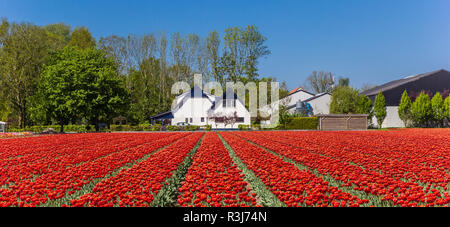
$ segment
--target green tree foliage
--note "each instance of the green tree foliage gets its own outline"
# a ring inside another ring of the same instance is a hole
[[[360,102],[359,91],[349,86],[338,86],[333,90],[330,106],[330,113],[335,114],[341,114],[358,113],[364,108],[358,107],[358,105],[359,101]]]
[[[206,45],[207,51],[207,56],[210,63],[211,73],[213,79],[221,84],[224,84],[223,76],[220,72],[220,58],[219,51],[220,43],[220,39],[219,35],[217,31],[212,31],[214,32],[210,32],[208,37],[207,38],[207,47]]]
[[[86,27],[82,26],[83,27],[78,27],[74,29],[71,35],[71,38],[68,44],[70,46],[79,47],[77,48],[83,49],[92,48],[96,47],[96,41],[95,39]]]
[[[129,115],[132,121],[137,123],[140,122],[151,121],[150,117],[154,115],[165,111],[170,108],[172,99],[164,99],[168,94],[164,95],[161,85],[163,81],[160,81],[160,61],[153,58],[145,60],[141,65],[139,71],[134,71],[130,74],[128,83],[131,87],[130,91],[131,95],[131,106]]]
[[[254,81],[259,76],[257,72],[257,66],[260,58],[269,55],[270,51],[265,44],[266,38],[260,33],[256,26],[250,25],[243,29],[236,27],[229,28],[225,30],[225,34],[223,40],[224,47],[220,62],[221,62],[221,73],[227,76],[227,81],[235,81],[245,79],[250,81]]]
[[[433,115],[432,109],[432,105],[428,95],[423,92],[420,93],[420,94],[415,100],[412,104],[411,108],[411,112],[413,121],[416,126],[428,126],[431,119]]]
[[[10,24],[5,18],[0,26],[0,78],[1,92],[4,98],[8,101],[7,105],[15,115],[19,126],[21,128],[30,123],[28,110],[30,105],[29,100],[36,90],[43,64],[47,61],[48,52],[50,51],[49,38],[45,30],[40,27],[31,24],[25,23],[18,24],[14,23]]]
[[[405,90],[402,95],[400,102],[399,108],[398,109],[398,113],[400,118],[404,123],[406,127],[408,127],[411,121],[412,116],[411,115],[411,106],[412,104],[409,96],[406,90]]]
[[[443,108],[444,112],[444,116],[449,123],[450,121],[450,94],[444,101]]]
[[[88,49],[82,50],[72,47],[66,47],[61,51],[56,53],[52,56],[50,61],[46,66],[43,72],[38,94],[41,108],[35,109],[44,109],[47,114],[57,120],[63,131],[63,125],[74,121],[81,116],[83,116],[98,128],[99,119],[107,121],[122,112],[126,104],[128,96],[121,78],[117,76],[114,60],[106,57],[103,52],[95,49]]]
[[[350,86],[350,79],[348,78],[340,77],[338,81],[338,86]]]
[[[381,128],[387,113],[386,110],[386,105],[385,98],[382,92],[380,92],[376,97],[374,103],[374,109],[375,117],[376,117],[379,128]]]
[[[431,100],[432,113],[433,119],[435,124],[439,126],[443,125],[443,120],[445,119],[444,112],[444,101],[440,93],[438,91],[433,97]]]
[[[63,48],[70,42],[71,38],[71,26],[63,23],[56,23],[58,24],[53,24],[47,25],[43,27],[47,32],[47,34],[51,40],[51,42],[50,42],[53,47],[53,49],[61,49]]]
[[[361,114],[368,114],[368,120],[369,124],[371,123],[373,114],[373,105],[371,99],[364,95],[359,95],[358,98],[358,102],[356,108],[356,113]]]

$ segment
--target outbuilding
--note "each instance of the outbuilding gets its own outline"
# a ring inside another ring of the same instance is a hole
[[[6,122],[4,122],[0,121],[0,132],[1,132],[5,133],[6,131]]]
[[[322,130],[367,130],[367,120],[368,114],[320,114],[315,116],[319,119],[319,129]]]

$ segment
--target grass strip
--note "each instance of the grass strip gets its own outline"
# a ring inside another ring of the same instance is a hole
[[[224,140],[222,136],[218,132],[218,135],[227,150],[228,150],[229,154],[233,161],[237,166],[245,175],[244,179],[251,185],[252,189],[257,195],[260,200],[259,202],[261,206],[268,207],[287,207],[287,205],[279,200],[279,198],[274,195],[268,188],[254,173],[254,172],[247,168],[247,167],[242,161],[234,152],[230,145]]]
[[[135,165],[146,160],[152,155],[162,150],[171,145],[179,140],[179,138],[171,143],[163,147],[157,149],[139,159],[125,165],[106,175],[102,178],[95,178],[89,183],[82,186],[81,189],[70,195],[66,194],[67,195],[59,199],[49,200],[45,204],[40,204],[39,207],[59,207],[63,205],[70,206],[70,201],[76,199],[80,199],[81,196],[85,194],[91,193],[94,187],[100,182],[109,178],[114,177],[122,171],[131,168]],[[139,145],[132,148],[143,146],[148,143],[144,143],[146,144]]]
[[[361,199],[366,199],[370,202],[366,204],[362,204],[362,206],[390,207],[395,207],[392,201],[382,201],[380,197],[363,191],[355,190],[351,187],[347,186],[342,186],[344,182],[334,179],[330,174],[324,175],[319,173],[317,169],[312,169],[297,162],[287,157],[277,153],[271,150],[237,135],[233,134],[233,135],[243,139],[249,143],[259,147],[270,153],[279,157],[283,159],[283,161],[290,163],[297,167],[298,169],[303,170],[309,171],[318,177],[328,182],[330,186],[336,187],[344,192],[348,193]]]
[[[163,186],[154,198],[154,199],[150,204],[151,207],[173,207],[177,206],[177,202],[178,188],[180,188],[183,180],[184,180],[189,168],[192,164],[193,158],[201,144],[202,141],[206,134],[203,135],[196,144],[191,150],[188,154],[184,161],[180,164],[175,172],[173,172],[172,176],[166,180]]]

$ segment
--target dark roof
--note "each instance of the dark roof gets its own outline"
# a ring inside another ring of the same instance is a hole
[[[172,119],[174,118],[172,112],[170,111],[168,111],[166,112],[152,116],[151,119]]]
[[[196,85],[192,88],[191,89],[190,94],[191,98],[197,97],[208,98],[208,97],[205,92],[201,88]]]
[[[431,72],[407,77],[402,79],[392,81],[382,85],[373,88],[368,90],[360,93],[367,96],[373,101],[378,93],[382,92],[385,97],[387,106],[397,106],[399,105],[402,93],[406,90],[408,92],[415,92],[428,91],[432,93],[441,92],[450,89],[450,72],[446,70],[442,69],[440,70]]]

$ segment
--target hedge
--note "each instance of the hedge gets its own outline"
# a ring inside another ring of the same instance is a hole
[[[238,125],[238,129],[241,130],[249,130],[249,125]]]
[[[161,131],[162,129],[162,125],[160,124],[156,124],[152,126],[151,127],[151,131]]]
[[[56,132],[60,132],[60,125],[45,125],[41,126],[40,125],[36,126],[28,126],[22,129],[14,128],[8,128],[7,131],[12,132],[23,132],[27,131],[29,132],[40,133],[49,128],[53,128]],[[87,132],[91,132],[95,131],[95,126],[91,125],[64,125],[64,131],[67,132],[75,132],[80,133]]]
[[[167,131],[177,131],[181,129],[177,126],[172,125],[168,125],[166,128]]]
[[[185,126],[185,131],[197,131],[199,128],[199,126],[193,125],[187,125],[189,126]]]
[[[318,129],[319,122],[317,117],[299,117],[295,118],[291,118],[287,123],[286,122],[285,129],[290,130],[300,129],[309,130],[314,130]]]

